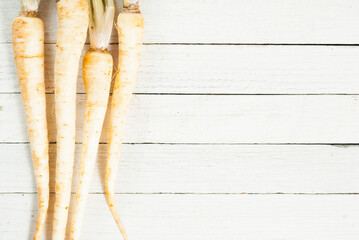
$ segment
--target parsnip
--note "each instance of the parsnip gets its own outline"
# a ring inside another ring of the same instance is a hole
[[[46,115],[46,103],[44,73],[44,28],[42,20],[37,17],[38,5],[41,0],[21,0],[22,11],[19,16],[13,21],[12,28],[13,45],[15,58],[15,62],[26,116],[27,123],[32,154],[33,164],[37,186],[38,198],[38,214],[35,232],[33,239],[36,240],[40,239],[42,231],[46,218],[48,208],[49,196],[49,176],[48,139]]]
[[[55,102],[56,116],[57,138],[56,184],[56,197],[55,201],[52,240],[64,240],[66,231],[66,227],[71,191],[75,145],[76,96],[76,86],[78,71],[79,60],[87,35],[89,16],[88,5],[87,0],[58,0],[57,5],[59,20],[59,27],[56,47],[55,70]]]
[[[111,105],[110,126],[110,133],[106,167],[105,178],[105,188],[107,201],[112,214],[121,232],[126,240],[127,238],[124,228],[120,220],[116,205],[115,194],[115,187],[116,175],[118,168],[123,131],[126,117],[133,91],[135,86],[136,78],[139,66],[143,35],[143,17],[139,9],[137,2],[132,4],[128,1],[124,0],[124,8],[117,18],[117,22],[119,49],[119,53],[118,72],[115,81]]]
[[[97,152],[103,123],[107,107],[112,76],[113,62],[112,56],[106,50],[108,46],[113,23],[115,9],[113,0],[107,0],[104,2],[101,0],[90,0],[90,39],[91,49],[85,53],[83,64],[83,77],[87,99],[85,112],[84,131],[81,156],[78,182],[75,203],[74,213],[72,218],[71,231],[71,240],[76,240],[80,239],[80,233],[90,184],[93,171],[97,156]]]

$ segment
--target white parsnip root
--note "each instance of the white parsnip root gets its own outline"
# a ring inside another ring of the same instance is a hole
[[[110,133],[106,167],[105,178],[105,188],[107,201],[111,212],[125,240],[127,240],[127,236],[120,219],[116,203],[115,194],[115,185],[122,141],[123,131],[125,124],[125,120],[135,85],[140,61],[143,35],[143,17],[137,4],[130,4],[129,1],[124,1],[124,8],[118,17],[117,22],[119,49],[119,53],[118,72],[115,81],[111,105],[110,126]]]
[[[33,164],[37,186],[38,198],[38,214],[35,232],[33,239],[40,240],[43,228],[46,218],[48,208],[49,196],[49,168],[48,145],[48,139],[46,115],[46,102],[44,72],[44,28],[42,20],[37,17],[37,12],[39,0],[21,0],[22,10],[19,17],[14,20],[12,26],[12,32],[15,61],[26,117],[32,154]]]
[[[83,217],[85,210],[87,198],[94,167],[96,162],[100,136],[107,107],[113,66],[112,56],[109,53],[101,51],[91,50],[84,55],[83,70],[83,75],[87,98],[85,113],[84,130],[80,163],[80,168],[77,187],[74,212],[72,217],[71,232],[71,240],[75,240],[80,239],[80,233]]]
[[[76,98],[76,87],[79,61],[87,35],[89,16],[88,5],[87,0],[58,0],[57,7],[59,19],[59,27],[56,46],[55,71],[55,102],[56,116],[57,138],[56,184],[56,194],[54,212],[52,240],[65,240],[66,226],[71,193],[71,186],[73,170],[75,143]]]
[[[100,136],[106,112],[112,77],[113,61],[112,57],[106,50],[108,46],[112,28],[115,9],[114,4],[112,0],[107,0],[104,2],[101,0],[90,0],[90,37],[91,49],[86,52],[83,61],[83,78],[87,97],[84,120],[84,132],[83,136],[79,175],[75,201],[75,206],[71,226],[71,240],[79,240],[91,179],[96,161]]]

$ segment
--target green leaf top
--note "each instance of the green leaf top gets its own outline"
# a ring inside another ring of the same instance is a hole
[[[90,20],[90,26],[89,31],[91,48],[94,49],[104,50],[108,47],[112,30],[114,18],[115,10],[115,6],[113,0],[89,0]]]

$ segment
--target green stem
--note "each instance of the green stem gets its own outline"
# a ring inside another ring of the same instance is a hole
[[[113,0],[89,0],[90,20],[90,26],[89,30],[90,38],[90,44],[92,49],[97,49],[104,50],[108,47],[112,29],[115,11],[115,6]]]
[[[123,0],[123,7],[125,8],[129,8],[135,5],[138,5],[139,0]]]
[[[21,11],[24,12],[37,12],[39,7],[39,4],[41,0],[21,0]]]

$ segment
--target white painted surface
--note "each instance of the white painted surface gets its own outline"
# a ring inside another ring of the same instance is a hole
[[[353,95],[253,95],[226,96],[220,95],[134,95],[130,108],[123,140],[128,143],[140,143],[144,142],[151,143],[355,143],[359,142],[359,96]],[[21,97],[19,94],[0,94],[0,103],[2,110],[0,114],[0,142],[21,142],[28,141]],[[82,138],[83,120],[86,94],[79,94],[77,106],[77,132],[76,141],[80,143]],[[51,142],[55,141],[54,94],[48,94],[47,102],[48,108],[49,138]],[[102,141],[106,141],[108,136],[108,121],[106,120],[102,137]]]
[[[359,44],[359,2],[354,0],[302,1],[291,0],[213,1],[144,1],[140,3],[145,19],[145,41],[136,94],[132,102],[124,141],[130,143],[124,145],[119,171],[117,189],[121,215],[131,239],[166,240],[186,239],[197,240],[209,239],[242,240],[357,240],[359,236],[359,161],[359,100],[359,47],[345,44]],[[31,239],[36,213],[36,194],[23,110],[18,88],[11,44],[11,21],[19,12],[19,1],[0,1],[0,239],[12,240]],[[102,144],[90,194],[83,239],[121,239],[105,203],[102,185],[106,144]],[[53,93],[53,70],[57,17],[54,0],[42,1],[40,15],[44,19],[46,30],[46,85],[48,93]],[[81,130],[85,98],[80,72],[78,82],[78,121],[77,141],[81,143]],[[53,107],[53,94],[48,94],[48,115],[50,140],[55,141]],[[114,30],[110,51],[117,60],[116,34]],[[51,165],[54,166],[55,144],[50,144]],[[106,123],[102,141],[106,142]],[[77,144],[77,153],[82,145]],[[54,185],[52,168],[52,190]],[[50,227],[45,233],[49,237]]]
[[[359,197],[355,195],[235,195],[195,195],[140,194],[118,195],[119,209],[130,239],[136,240],[149,239],[167,240],[196,239],[256,240],[261,239],[276,240],[280,239],[301,240],[316,239],[335,240],[339,239],[358,240],[359,231],[358,227],[359,223]],[[0,205],[9,207],[0,207],[0,216],[7,216],[0,226],[1,238],[9,240],[28,239],[28,233],[32,231],[36,214],[34,210],[35,195],[31,194],[21,195],[14,195],[2,194],[0,198]],[[104,195],[90,195],[83,230],[83,239],[95,240],[102,239],[121,239],[119,232],[106,205]]]
[[[359,192],[359,180],[358,176],[359,168],[359,147],[355,146],[303,145],[178,145],[170,145],[124,144],[118,173],[117,192],[122,193],[206,193],[316,193],[338,193]],[[36,192],[36,188],[32,171],[32,164],[28,144],[0,144],[0,168],[12,173],[0,175],[0,192],[23,192],[27,193]],[[99,151],[99,156],[90,192],[99,193],[104,192],[102,183],[104,172],[107,144],[101,144]],[[54,188],[55,144],[50,145],[51,186]],[[80,149],[82,145],[78,144],[73,189],[74,193],[76,183]]]
[[[158,0],[154,2],[149,0],[145,0],[141,3],[141,10],[145,16],[145,28],[144,43],[151,43],[332,43],[353,44],[358,43],[359,35],[357,28],[359,24],[359,2],[355,0],[269,0],[226,0],[222,1],[214,0],[201,0],[197,1],[187,0],[178,1]],[[11,42],[11,36],[9,31],[12,19],[16,17],[19,11],[19,1],[0,1],[0,14],[2,22],[0,26],[1,35],[0,42]],[[41,3],[40,15],[45,21],[46,33],[45,38],[48,43],[56,42],[57,26],[56,28],[57,17],[55,1],[49,0]],[[114,31],[112,41],[117,41],[115,32]],[[120,0],[116,0],[117,6],[120,7]]]
[[[359,47],[317,46],[272,46],[194,45],[144,45],[142,54],[140,71],[136,88],[136,93],[170,93],[255,94],[319,94],[324,93],[359,94],[359,88]],[[8,44],[0,44],[0,55],[7,56],[0,66],[0,92],[4,93],[11,92],[19,92],[17,78],[12,56],[12,45]],[[54,92],[53,85],[53,73],[55,50],[55,44],[46,44],[45,49],[46,57],[46,88],[49,93]],[[81,67],[78,82],[78,93],[84,93]],[[117,61],[117,45],[110,45],[109,51],[113,54],[116,63]],[[88,44],[85,49],[89,48]]]

